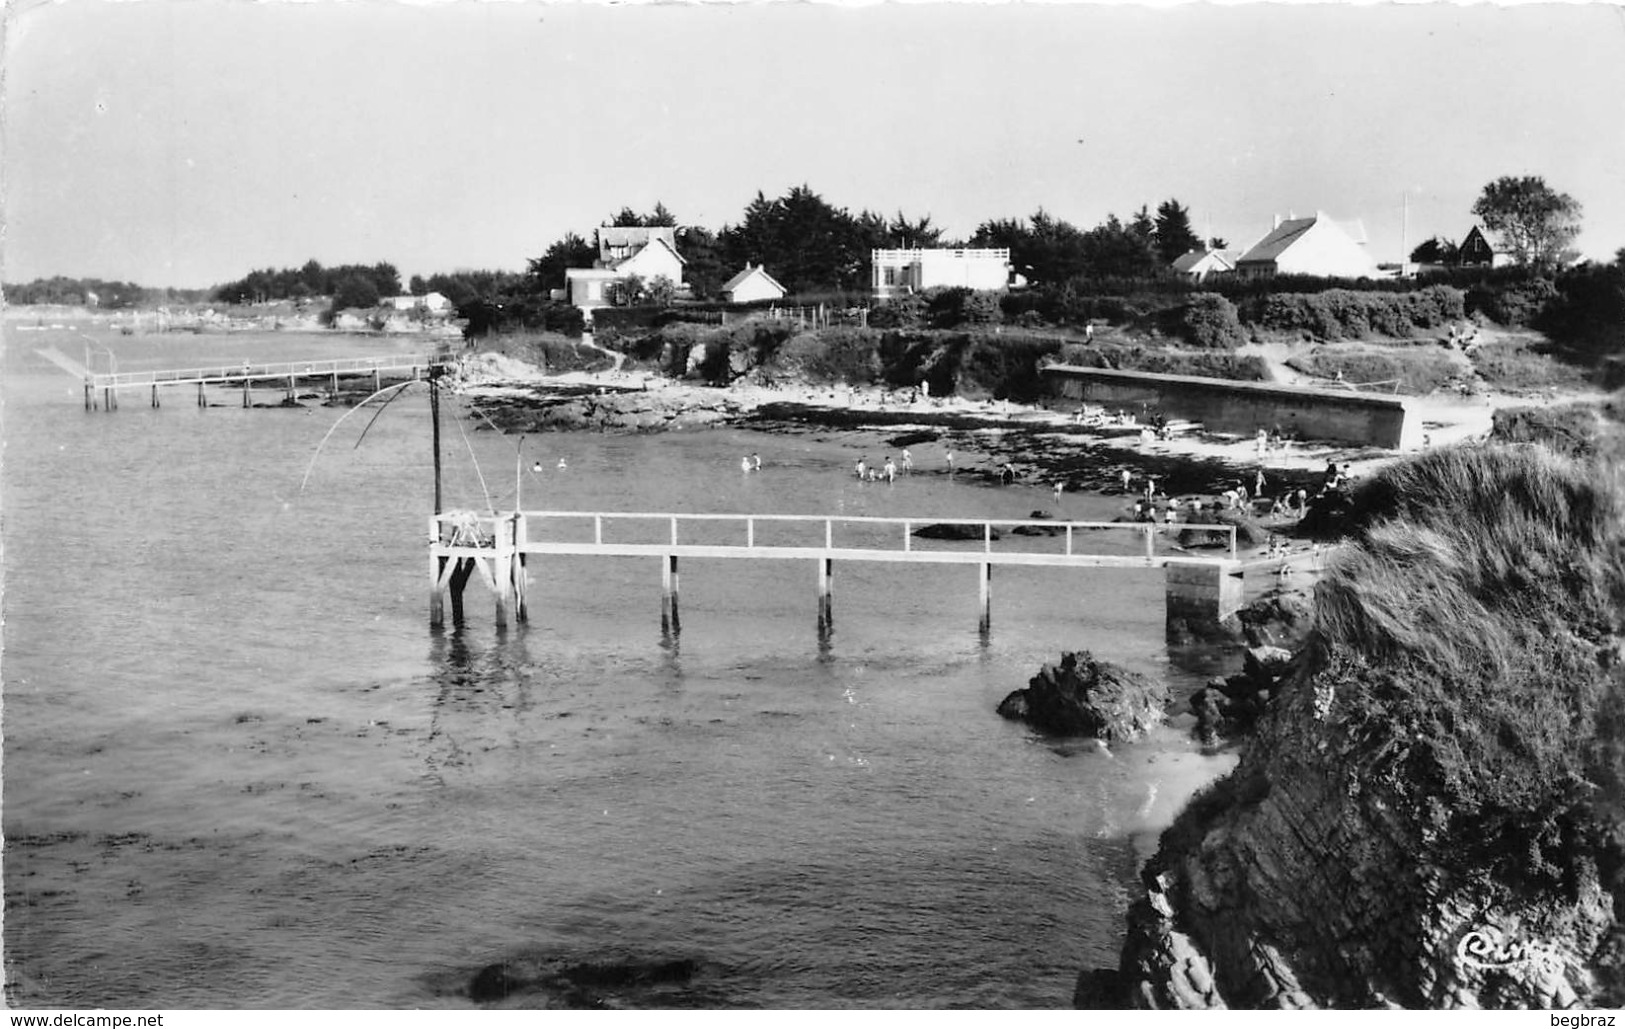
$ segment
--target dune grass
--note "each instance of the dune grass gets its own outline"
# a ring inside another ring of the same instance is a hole
[[[1334,562],[1317,590],[1311,664],[1316,691],[1330,698],[1332,735],[1359,766],[1357,776],[1419,801],[1411,815],[1452,839],[1454,859],[1513,879],[1571,887],[1589,860],[1587,843],[1611,848],[1605,866],[1624,870],[1625,754],[1616,733],[1604,730],[1625,712],[1625,667],[1611,657],[1625,628],[1625,502],[1617,473],[1534,446],[1443,449],[1391,466],[1363,485],[1354,498],[1357,546]]]

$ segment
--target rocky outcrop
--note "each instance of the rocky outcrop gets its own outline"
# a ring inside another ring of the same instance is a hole
[[[1613,473],[1536,450],[1437,451],[1386,470],[1355,499],[1355,537],[1316,586],[1314,628],[1295,656],[1264,648],[1253,652],[1243,675],[1212,687],[1227,697],[1266,683],[1263,712],[1235,770],[1195,797],[1163,835],[1128,915],[1128,935],[1117,970],[1093,970],[1079,979],[1077,1000],[1098,1007],[1173,1008],[1557,1008],[1619,1005],[1625,998],[1625,669],[1618,663],[1625,627],[1625,503]]]
[[[1064,653],[1058,664],[1047,664],[1030,681],[1027,688],[1013,692],[1003,700],[996,711],[1004,718],[1024,721],[1046,734],[1091,736],[1108,742],[1135,740],[1164,719],[1168,695],[1166,685],[1109,663],[1097,662],[1088,651]]]
[[[1209,745],[1250,732],[1277,694],[1293,667],[1294,653],[1281,647],[1259,646],[1245,651],[1243,671],[1230,676],[1213,678],[1190,698],[1190,706],[1197,719],[1196,734],[1203,743]]]
[[[533,955],[513,958],[483,967],[468,981],[465,991],[470,1000],[485,1006],[567,1009],[705,1008],[717,1006],[720,995],[715,985],[706,981],[706,965],[692,958],[615,958],[599,960],[580,960],[558,955]]]
[[[1472,1007],[1569,1007],[1595,999],[1598,982],[1590,969],[1613,939],[1612,900],[1592,874],[1574,882],[1572,893],[1527,892],[1440,863],[1408,808],[1415,799],[1356,788],[1341,771],[1348,759],[1315,743],[1315,695],[1307,688],[1296,692],[1244,765],[1193,804],[1169,832],[1144,877],[1147,892],[1129,909],[1127,941],[1112,996],[1096,999],[1102,1006],[1143,1008]]]
[[[742,407],[724,394],[700,397],[690,392],[597,389],[593,390],[557,390],[520,401],[480,402],[479,407],[501,430],[521,432],[548,431],[656,432],[717,425],[738,415]]]
[[[989,538],[993,540],[1002,539],[1002,534],[999,529],[986,527],[982,524],[954,523],[931,523],[913,531],[913,535],[918,538],[939,540],[980,541]]]

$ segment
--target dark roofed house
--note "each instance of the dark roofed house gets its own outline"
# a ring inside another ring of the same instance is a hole
[[[1461,267],[1501,267],[1511,263],[1510,255],[1496,250],[1488,240],[1478,225],[1474,225],[1458,247],[1457,262]]]

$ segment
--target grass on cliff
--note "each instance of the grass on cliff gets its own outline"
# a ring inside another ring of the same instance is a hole
[[[1332,346],[1318,346],[1306,353],[1289,359],[1286,365],[1296,371],[1323,379],[1340,379],[1351,386],[1367,386],[1379,390],[1392,388],[1403,394],[1426,395],[1468,374],[1468,367],[1448,352],[1435,347],[1388,347],[1378,350],[1344,344]]]
[[[1618,642],[1625,629],[1625,498],[1618,469],[1567,458],[1537,446],[1442,449],[1389,467],[1362,486],[1354,498],[1356,545],[1334,562],[1318,588],[1311,664],[1314,688],[1329,706],[1332,743],[1355,767],[1350,776],[1416,802],[1410,813],[1450,842],[1438,856],[1512,880],[1573,888],[1589,854],[1619,875],[1625,823],[1625,744],[1607,726],[1625,723],[1625,668]]]

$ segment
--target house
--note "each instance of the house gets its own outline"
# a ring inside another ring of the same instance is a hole
[[[722,286],[722,294],[731,303],[746,303],[754,301],[782,299],[788,291],[767,273],[762,265],[753,266],[747,262],[745,268]]]
[[[413,295],[405,295],[382,298],[379,306],[387,307],[399,312],[410,312],[418,310],[433,314],[445,313],[452,308],[449,298],[438,292],[431,292],[421,296]]]
[[[1505,266],[1513,262],[1511,255],[1495,249],[1485,236],[1480,227],[1475,224],[1458,247],[1457,264],[1462,267],[1496,268]]]
[[[1229,273],[1234,271],[1236,266],[1234,252],[1227,250],[1212,250],[1204,248],[1190,250],[1178,258],[1170,265],[1175,273],[1199,283],[1209,276]]]
[[[664,276],[679,290],[683,287],[682,277],[685,261],[677,252],[674,227],[663,226],[602,227],[597,230],[599,255],[592,268],[566,270],[566,278],[569,301],[585,311],[611,303],[607,290],[609,285],[636,276],[646,284]]]
[[[1244,277],[1255,278],[1289,274],[1344,278],[1377,277],[1377,265],[1367,251],[1364,229],[1358,222],[1342,225],[1318,211],[1313,217],[1283,220],[1277,215],[1273,229],[1236,260],[1236,271]]]
[[[1003,292],[1008,289],[1012,267],[1009,248],[935,248],[931,249],[876,249],[872,251],[872,293],[879,300],[939,287],[956,287]]]

